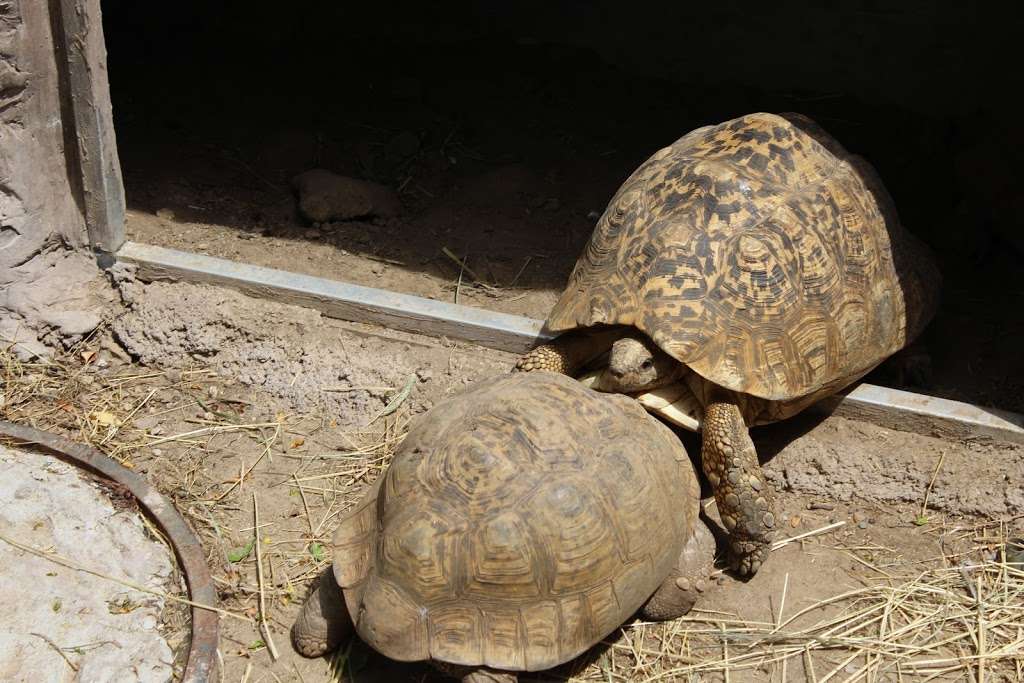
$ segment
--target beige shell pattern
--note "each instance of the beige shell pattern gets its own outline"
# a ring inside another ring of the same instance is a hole
[[[387,470],[360,505],[343,520],[335,536],[335,574],[360,637],[384,655],[402,661],[427,660],[516,671],[547,669],[574,658],[618,627],[641,606],[668,574],[697,519],[700,488],[686,451],[673,433],[626,397],[599,394],[562,375],[539,372],[507,375],[484,381],[438,404],[416,422]]]
[[[901,226],[893,204],[870,164],[849,153],[811,120],[796,114],[777,115],[760,113],[697,129],[652,156],[623,184],[599,222],[546,326],[553,333],[602,324],[633,325],[651,337],[668,353],[714,384],[763,399],[799,402],[838,390],[857,380],[916,336],[935,312],[939,287],[939,275],[923,244]]]

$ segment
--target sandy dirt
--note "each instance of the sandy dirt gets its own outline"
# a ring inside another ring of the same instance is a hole
[[[13,682],[82,680],[112,682],[130,679],[148,683],[162,683],[172,675],[173,654],[160,630],[164,599],[74,569],[0,541],[0,679]],[[0,446],[0,529],[6,538],[29,547],[59,554],[67,562],[162,592],[174,588],[174,564],[172,551],[150,533],[134,505],[117,507],[100,487],[72,465],[49,456]]]
[[[234,292],[190,285],[128,283],[121,288],[127,307],[113,325],[113,339],[92,338],[87,347],[98,352],[85,364],[79,356],[68,358],[64,390],[47,390],[66,400],[67,410],[32,412],[33,399],[20,395],[11,381],[4,415],[97,442],[113,429],[88,418],[101,405],[121,420],[103,448],[150,479],[183,511],[203,539],[223,606],[243,618],[221,620],[225,680],[325,681],[332,663],[299,658],[289,646],[288,631],[311,582],[330,562],[330,539],[337,519],[378,475],[412,418],[468,382],[510,368],[511,355],[329,320],[307,310],[250,299]],[[809,538],[777,550],[753,580],[742,582],[725,572],[689,620],[659,626],[632,622],[582,659],[535,680],[641,680],[668,672],[698,657],[717,662],[724,654],[706,635],[734,622],[776,624],[781,599],[787,615],[848,590],[884,581],[899,584],[930,568],[953,566],[964,553],[992,552],[994,540],[1020,527],[1020,482],[1024,474],[1024,448],[986,442],[945,442],[835,418],[806,417],[755,430],[754,437],[778,496],[783,537],[812,532]],[[429,667],[388,662],[357,642],[334,664],[360,680],[436,680]],[[244,618],[257,618],[259,589],[254,548],[254,499],[258,500],[267,620],[280,659],[272,661],[265,635]],[[814,648],[811,658],[818,676],[839,664],[854,673],[865,662],[846,659],[846,650]],[[782,669],[766,660],[762,665],[733,670],[731,680],[779,680]],[[803,656],[789,659],[787,676],[808,681]],[[841,610],[836,606],[813,609],[804,620],[836,616]],[[689,453],[699,453],[693,434],[682,434]],[[136,358],[130,363],[117,357],[121,346]],[[25,381],[42,371],[29,367],[20,371]],[[712,498],[704,499],[711,521],[716,517]]]

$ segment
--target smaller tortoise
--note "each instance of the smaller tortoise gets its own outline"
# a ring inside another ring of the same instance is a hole
[[[690,610],[714,561],[714,538],[698,517],[700,489],[694,470],[678,437],[630,398],[597,393],[562,375],[540,372],[487,379],[440,403],[418,419],[387,468],[362,501],[341,522],[334,538],[334,563],[306,603],[292,630],[294,647],[305,656],[319,656],[334,649],[354,631],[370,646],[394,660],[430,662],[465,682],[516,681],[518,672],[548,669],[576,657],[617,628],[638,609],[649,619],[673,619]]]
[[[546,320],[546,328],[561,335],[523,356],[516,367],[523,371],[539,369],[576,374],[594,362],[605,367],[594,388],[633,394],[655,390],[660,394],[640,396],[657,414],[702,435],[702,466],[714,491],[721,519],[730,533],[731,564],[742,574],[754,574],[767,556],[775,526],[773,494],[763,475],[747,428],[791,417],[811,404],[855,382],[918,335],[935,312],[941,276],[926,247],[902,227],[891,200],[873,169],[805,116],[756,113],[693,131],[656,153],[625,181],[601,218],[562,295]]]

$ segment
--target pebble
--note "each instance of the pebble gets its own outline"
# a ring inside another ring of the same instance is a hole
[[[203,416],[204,420],[208,421],[212,421],[215,419],[215,415],[211,412],[204,412]]]
[[[139,429],[149,429],[153,427],[157,424],[157,417],[153,416],[146,416],[139,418],[135,418],[134,423],[135,427]]]
[[[219,388],[215,385],[210,385],[207,389],[207,393],[209,397],[214,398],[218,396],[220,392]]]
[[[865,520],[866,518],[864,514],[858,511],[853,513],[852,517],[853,521],[859,523]]]
[[[795,515],[789,519],[790,527],[795,528],[799,526],[801,522],[801,518]]]
[[[154,456],[159,457],[163,455],[163,453],[162,449],[156,448],[154,448],[152,452]]]
[[[867,529],[869,525],[867,521],[866,520],[858,523],[858,527],[861,529]]]

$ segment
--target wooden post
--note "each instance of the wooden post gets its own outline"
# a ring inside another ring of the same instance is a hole
[[[114,253],[125,240],[125,203],[121,171],[117,155],[106,63],[106,55],[99,0],[59,0],[60,35],[55,37],[60,41],[67,67],[67,85],[69,90],[63,97],[70,97],[85,219],[91,246],[102,255]]]

